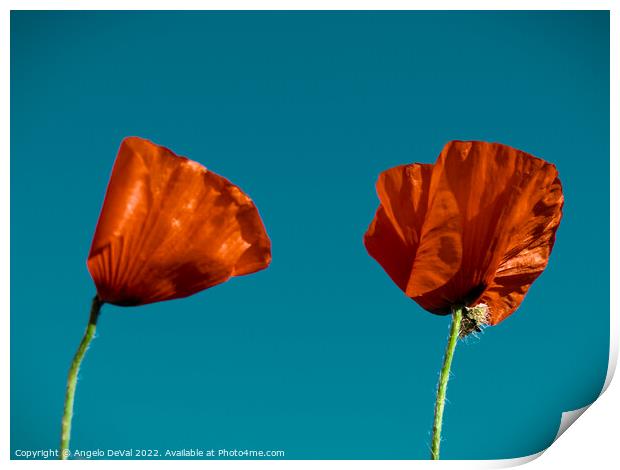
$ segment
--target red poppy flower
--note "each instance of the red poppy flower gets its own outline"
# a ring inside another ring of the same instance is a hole
[[[138,305],[184,297],[223,282],[231,277],[252,273],[266,268],[271,261],[270,242],[255,205],[238,187],[194,161],[176,155],[168,149],[136,137],[129,137],[122,142],[112,173],[87,262],[88,268],[97,288],[100,301],[121,305]]]
[[[533,282],[546,267],[562,215],[563,197],[561,184],[555,166],[519,150],[497,143],[452,141],[446,145],[435,164],[415,164],[399,166],[385,171],[378,177],[377,188],[380,205],[364,239],[368,252],[407,295],[428,311],[444,315],[450,314],[452,307],[486,304],[486,323],[496,325],[516,310]]]
[[[124,306],[145,304],[188,296],[223,282],[231,277],[253,273],[267,267],[271,261],[270,243],[257,210],[250,198],[236,186],[197,163],[141,138],[131,137],[123,141],[114,165],[87,262],[88,268],[97,288],[97,295],[93,298],[88,325],[69,369],[61,427],[60,459],[68,459],[77,376],[86,351],[94,336],[102,305],[106,302]]]

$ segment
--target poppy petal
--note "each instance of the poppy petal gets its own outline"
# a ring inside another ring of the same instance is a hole
[[[427,211],[430,180],[433,165],[416,163],[409,165],[401,165],[382,172],[379,176],[376,186],[378,196],[387,216],[393,225],[396,231],[404,242],[415,251],[419,244],[421,228]]]
[[[443,203],[453,197],[457,206],[447,206],[448,212],[441,216],[446,222],[454,217],[460,218],[462,261],[460,268],[446,282],[441,294],[448,301],[468,304],[477,300],[490,285],[501,262],[510,236],[516,228],[528,214],[528,202],[541,174],[545,174],[545,168],[551,166],[542,160],[508,146],[493,143],[452,141],[445,146],[434,167],[430,190],[432,201],[428,213],[434,215],[438,210],[436,201]]]
[[[407,295],[422,303],[429,303],[420,297],[432,292],[442,298],[438,302],[437,298],[431,302],[435,307],[429,310],[435,311],[439,304],[446,304],[442,291],[437,291],[449,281],[460,268],[463,256],[462,243],[462,228],[456,199],[450,191],[433,191],[433,180],[437,178],[435,168],[433,168],[433,174],[428,176],[430,183],[428,206],[421,230],[420,242],[412,268],[406,290]]]
[[[385,171],[380,174],[376,184],[376,188],[381,204],[364,238],[367,250],[371,256],[375,258],[397,285],[405,292],[410,275],[411,269],[418,248],[421,228],[428,204],[428,191],[432,166],[428,164],[414,164],[399,166]]]
[[[368,249],[406,294],[428,311],[439,314],[449,314],[454,305],[473,306],[480,302],[488,304],[491,324],[496,324],[517,308],[531,284],[546,266],[560,221],[563,199],[561,185],[554,166],[529,154],[501,144],[471,141],[452,141],[445,146],[434,165],[414,165],[397,167],[382,173],[377,186],[381,206],[366,237]],[[405,170],[417,169],[421,178],[411,178]],[[421,188],[419,200],[411,195]],[[410,263],[410,272],[406,282],[406,266]]]
[[[233,275],[247,274],[267,267],[270,260],[270,243],[255,205],[238,187],[194,161],[175,155],[172,151],[143,139],[134,137],[123,140],[113,169],[87,263],[101,300],[122,305],[138,305],[187,296],[225,281]]]
[[[413,255],[397,231],[387,215],[383,206],[380,206],[371,224],[364,237],[364,244],[369,254],[378,262],[393,281],[401,290],[405,291],[410,272],[411,266],[413,259]]]
[[[553,165],[547,164],[538,173],[537,178],[533,178],[529,193],[523,194],[519,210],[514,213],[510,226],[512,230],[509,234],[502,259],[496,271],[495,277],[480,300],[489,306],[490,324],[495,325],[514,312],[520,304],[531,285],[546,267],[555,241],[555,237],[562,216],[563,196],[561,183],[557,175],[557,171]]]

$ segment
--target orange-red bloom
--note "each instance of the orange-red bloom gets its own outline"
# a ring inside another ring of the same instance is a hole
[[[364,239],[366,248],[402,290],[426,310],[439,314],[449,314],[453,305],[473,306],[482,303],[488,306],[488,324],[497,324],[516,310],[531,285],[547,265],[562,214],[563,199],[562,188],[555,166],[528,154],[504,145],[494,143],[453,141],[446,145],[435,164],[410,164],[389,169],[380,175],[377,184],[380,205]]]
[[[111,176],[89,255],[87,265],[96,285],[98,296],[102,301],[120,305],[137,305],[185,297],[223,282],[231,277],[252,273],[266,268],[271,260],[270,242],[255,205],[238,187],[197,163],[141,138],[129,137],[122,142]]]

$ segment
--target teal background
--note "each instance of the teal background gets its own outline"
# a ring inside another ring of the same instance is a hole
[[[177,448],[282,449],[289,459],[427,459],[436,383],[450,318],[429,315],[403,294],[363,248],[362,238],[378,204],[373,185],[380,170],[412,161],[433,162],[448,139],[476,139],[503,142],[556,163],[565,189],[565,213],[550,264],[513,317],[458,345],[448,394],[442,450],[443,458],[486,459],[524,456],[547,448],[557,432],[561,412],[590,404],[599,394],[606,375],[609,339],[609,13],[602,12],[15,12],[11,16],[11,450],[57,447],[67,368],[85,327],[94,287],[85,263],[109,174],[122,137],[143,136],[196,160],[240,185],[256,202],[273,243],[273,262],[268,270],[231,281],[190,298],[135,308],[104,306],[97,335],[83,365],[77,392],[72,444],[73,449]]]

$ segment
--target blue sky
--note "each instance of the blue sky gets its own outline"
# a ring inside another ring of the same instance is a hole
[[[11,21],[11,448],[57,447],[67,368],[87,321],[94,286],[86,269],[86,258],[112,164],[123,136],[143,136],[193,159],[235,182],[255,200],[273,244],[273,263],[267,270],[231,281],[187,299],[134,308],[104,307],[97,336],[86,358],[78,385],[72,445],[76,448],[237,448],[286,450],[286,458],[427,459],[436,382],[450,319],[431,315],[404,296],[366,252],[361,240],[378,204],[373,184],[385,168],[414,161],[433,162],[447,141],[455,139],[496,141],[516,147],[557,164],[567,200],[551,262],[514,316],[457,347],[445,416],[442,455],[446,458],[500,458],[527,455],[545,448],[556,434],[561,412],[587,405],[598,395],[606,374],[609,343],[609,14],[605,12],[12,12]]]

